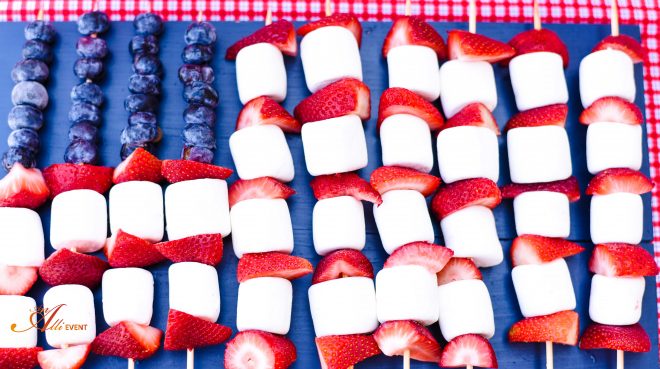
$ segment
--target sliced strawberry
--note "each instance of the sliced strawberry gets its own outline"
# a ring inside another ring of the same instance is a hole
[[[439,286],[456,281],[463,280],[482,279],[482,274],[478,268],[470,258],[451,258],[442,270],[437,273],[437,282]]]
[[[449,58],[453,60],[457,59],[465,61],[484,61],[494,63],[512,57],[515,53],[515,49],[508,44],[492,39],[480,34],[475,34],[461,30],[453,30],[448,32],[448,42]]]
[[[510,329],[508,334],[510,342],[550,342],[574,346],[578,344],[579,326],[579,318],[578,313],[571,311],[563,311],[553,314],[528,318],[522,320],[514,324]]]
[[[297,355],[295,345],[285,337],[262,331],[252,330],[249,330],[238,333],[226,346],[224,359],[225,369],[286,369],[297,359]]]
[[[393,166],[384,166],[378,168],[372,172],[370,179],[372,187],[382,195],[387,192],[393,190],[414,190],[420,192],[425,197],[430,195],[437,189],[441,182],[440,178],[432,175],[408,168]]]
[[[297,29],[298,35],[303,36],[315,30],[323,27],[334,26],[344,27],[353,33],[359,45],[361,44],[362,32],[361,24],[354,15],[337,13],[306,24]]]
[[[446,124],[444,125],[443,130],[455,127],[466,126],[473,126],[491,129],[496,135],[500,135],[500,131],[496,121],[490,110],[486,106],[481,103],[473,103],[466,106],[457,113],[447,120]]]
[[[38,278],[38,267],[10,266],[0,264],[0,295],[25,295],[32,287]]]
[[[228,196],[229,202],[229,206],[232,207],[236,204],[241,201],[260,198],[273,199],[286,199],[296,193],[295,190],[271,177],[260,177],[249,180],[244,180],[240,179],[233,183],[229,189]]]
[[[372,335],[352,334],[354,335],[339,335],[319,337],[315,339],[322,367],[329,369],[345,369],[358,363],[370,357],[380,354],[381,352],[377,344]]]
[[[154,245],[157,251],[165,257],[174,263],[183,262],[196,262],[206,264],[212,266],[216,266],[222,260],[223,252],[223,247],[222,234],[205,234],[190,236],[185,238],[158,243]]]
[[[113,182],[116,184],[129,181],[148,181],[156,183],[160,182],[162,179],[161,171],[162,163],[158,158],[143,148],[138,148],[115,168],[113,176]]]
[[[564,258],[583,252],[584,248],[576,243],[560,238],[552,238],[535,235],[522,235],[517,237],[513,240],[510,252],[513,266],[532,264],[539,264],[549,262],[559,258]]]
[[[592,253],[589,263],[589,270],[594,273],[611,277],[627,277],[656,276],[659,270],[653,256],[643,248],[641,246],[621,243],[597,244]]]
[[[445,247],[426,242],[412,242],[398,248],[388,257],[384,264],[383,268],[387,268],[404,265],[418,265],[427,268],[429,272],[435,274],[444,268],[453,255],[453,251]]]
[[[503,186],[501,190],[503,199],[512,199],[523,193],[533,191],[546,191],[563,193],[567,196],[570,202],[574,202],[580,200],[580,191],[578,182],[575,177],[572,176],[567,179],[543,183],[519,184],[514,183]]]
[[[393,24],[386,37],[383,45],[382,54],[385,59],[390,50],[398,46],[409,45],[424,46],[433,49],[439,59],[447,59],[447,48],[440,34],[430,25],[424,21],[421,17],[415,16],[405,16],[397,19]]]
[[[313,272],[313,266],[309,261],[303,258],[278,252],[267,252],[263,253],[246,254],[239,260],[236,273],[239,284],[252,278],[265,277],[275,277],[284,278],[290,280],[296,279]]]
[[[127,321],[123,321],[99,334],[92,343],[92,352],[98,355],[107,356],[115,356],[127,359],[142,360],[147,358],[155,354],[160,346],[160,342],[162,337],[162,331],[156,328]]]
[[[297,52],[297,47],[296,36],[293,24],[286,20],[280,20],[261,28],[252,34],[238,41],[226,49],[225,59],[230,60],[235,60],[240,50],[248,46],[260,43],[270,43],[279,49],[283,54],[291,56],[296,56]]]
[[[335,251],[323,257],[318,264],[312,278],[312,284],[315,284],[344,277],[359,277],[374,278],[373,266],[370,261],[360,251],[349,249]]]
[[[509,43],[516,51],[516,56],[536,52],[550,52],[558,54],[562,57],[564,69],[569,65],[569,54],[566,46],[556,33],[546,28],[543,29],[539,30],[533,29],[519,33],[510,40]]]
[[[556,104],[532,109],[517,113],[508,122],[505,128],[506,131],[516,128],[526,127],[555,126],[565,127],[566,120],[568,112],[568,106],[565,104]]]
[[[407,89],[398,87],[393,87],[384,91],[380,99],[378,119],[378,130],[384,120],[393,115],[400,114],[407,114],[415,116],[421,119],[428,124],[429,128],[433,131],[442,128],[444,121],[442,116],[435,106],[420,96]]]
[[[439,219],[446,217],[455,212],[471,206],[483,206],[493,209],[501,203],[502,196],[496,183],[487,178],[475,178],[454,182],[441,188],[434,197],[432,201],[431,207],[433,211]]]
[[[38,360],[39,364],[42,369],[79,369],[84,364],[91,349],[91,344],[87,344],[83,345],[76,345],[61,349],[55,349],[38,352]]]
[[[314,122],[352,114],[357,115],[363,120],[368,120],[371,114],[370,91],[368,87],[362,82],[356,79],[351,78],[347,78],[332,83],[316,92],[303,100],[295,107],[294,114],[297,120],[302,123]]]
[[[40,347],[35,347],[33,348],[0,348],[0,368],[7,369],[32,369],[38,366],[38,355],[43,349]]]
[[[637,105],[619,97],[604,97],[595,101],[586,109],[580,114],[579,119],[580,123],[587,125],[600,122],[608,122],[634,125],[638,125],[642,124],[644,120],[643,115],[640,109]]]
[[[621,326],[615,326],[592,323],[583,333],[579,343],[579,348],[584,350],[595,349],[605,349],[618,350],[630,352],[649,352],[651,347],[649,336],[639,323],[633,325]]]
[[[633,63],[640,63],[646,61],[646,52],[640,43],[632,37],[624,35],[613,36],[611,35],[606,37],[597,44],[592,51],[593,52],[610,49],[621,51],[627,54],[632,59]]]
[[[110,266],[114,268],[131,267],[146,267],[160,262],[166,259],[156,248],[154,244],[125,232],[120,229],[107,241],[104,250]]]
[[[96,288],[100,283],[104,272],[110,267],[107,262],[93,255],[88,255],[65,249],[60,249],[49,256],[44,262],[39,269],[39,274],[46,283],[52,286],[56,286],[66,284],[79,284],[92,289]]]
[[[169,351],[191,349],[219,344],[227,340],[231,336],[232,332],[231,328],[205,320],[183,312],[172,309],[169,309],[164,345],[164,349]]]
[[[654,183],[650,179],[640,172],[626,168],[613,168],[604,170],[596,175],[590,182],[586,190],[586,195],[604,195],[622,192],[637,194],[641,195],[651,191],[654,187]]]
[[[162,162],[161,175],[170,183],[175,183],[183,181],[201,179],[226,179],[232,175],[233,171],[230,169],[219,166],[188,160],[164,160]]]
[[[37,168],[28,169],[24,168],[20,163],[15,163],[8,174],[0,181],[0,207],[21,207],[35,209],[42,205],[49,198],[49,190],[43,177],[41,172]]]
[[[382,199],[380,195],[371,185],[371,184],[354,173],[341,173],[339,174],[323,175],[314,177],[310,183],[315,197],[319,200],[342,196],[352,196],[358,200],[371,202],[378,205],[382,204]]]
[[[389,321],[380,325],[373,335],[381,351],[387,356],[403,356],[405,351],[409,351],[410,357],[415,360],[427,362],[439,362],[441,352],[441,348],[439,344],[427,328],[416,322],[409,320],[400,320],[398,321]]]
[[[481,336],[476,334],[465,334],[457,337],[450,341],[445,347],[441,355],[439,363],[440,367],[446,367],[450,368],[471,366],[475,367],[492,368],[497,368],[498,364],[494,350],[488,340]]]
[[[271,124],[280,127],[284,132],[293,133],[300,133],[301,128],[301,124],[279,104],[270,97],[260,96],[247,102],[239,114],[236,125],[236,131],[248,127],[260,125],[267,125]]]
[[[103,194],[109,190],[113,183],[112,180],[114,168],[90,165],[64,163],[66,164],[54,164],[44,169],[43,176],[50,191],[50,195],[51,199],[60,193],[67,191],[81,189],[88,189]]]

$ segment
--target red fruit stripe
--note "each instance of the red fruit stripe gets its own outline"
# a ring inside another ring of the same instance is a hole
[[[563,193],[568,196],[570,202],[578,201],[580,197],[580,191],[578,182],[576,178],[572,176],[564,180],[554,181],[545,183],[515,184],[515,183],[504,185],[501,190],[503,199],[513,199],[522,193],[534,191],[546,191]]]
[[[646,352],[650,351],[650,340],[648,335],[642,326],[638,323],[633,325],[623,326],[615,326],[592,323],[584,332],[580,340],[579,348],[584,350],[595,349],[603,349],[618,350],[630,352]]]
[[[579,326],[579,317],[577,313],[573,311],[563,311],[553,314],[528,318],[522,320],[514,324],[510,329],[508,335],[510,342],[550,342],[574,346],[578,344]]]

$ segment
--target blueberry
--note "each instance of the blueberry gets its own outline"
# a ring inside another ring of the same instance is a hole
[[[42,83],[46,82],[49,76],[49,68],[44,62],[33,59],[26,59],[18,62],[13,68],[11,73],[12,79],[15,83],[23,81],[34,81]]]
[[[95,143],[88,141],[80,140],[76,140],[71,142],[68,146],[65,151],[64,160],[66,163],[79,164],[96,164],[98,161],[98,148]]]
[[[158,106],[158,98],[152,95],[138,94],[131,94],[126,97],[124,102],[124,106],[125,110],[132,113],[140,111],[149,112],[155,112]]]
[[[28,128],[38,130],[42,128],[43,124],[43,114],[40,110],[28,105],[17,105],[12,108],[8,115],[8,125],[11,130],[15,130],[23,128]]]
[[[69,128],[68,137],[71,142],[78,140],[94,142],[98,142],[98,135],[99,137],[98,129],[92,122],[82,121],[74,124]]]
[[[185,64],[179,68],[179,78],[184,84],[188,84],[195,81],[202,82],[209,84],[213,83],[214,79],[214,69],[207,65],[203,65]]]
[[[121,134],[120,138],[121,144],[135,144],[139,145],[144,144],[150,142],[154,142],[158,136],[158,129],[156,126],[149,124],[143,124],[132,124],[125,127]]]
[[[74,103],[71,107],[69,111],[68,116],[69,121],[73,124],[84,121],[88,122],[97,126],[101,126],[101,117],[100,112],[98,107],[89,103],[83,102],[78,103]]]
[[[24,59],[33,59],[40,60],[46,63],[50,63],[53,58],[52,51],[50,45],[42,41],[38,40],[28,40],[24,45],[22,51],[22,55]]]
[[[163,21],[161,17],[155,14],[151,13],[141,13],[135,18],[133,23],[136,33],[142,35],[157,35],[163,32]]]
[[[205,22],[192,22],[187,28],[184,38],[185,42],[189,45],[194,44],[207,45],[211,45],[215,43],[217,38],[216,33],[214,26],[209,23]]]
[[[155,127],[158,124],[156,114],[149,112],[135,112],[129,116],[128,123],[129,125],[140,124],[144,124],[151,125]]]
[[[39,150],[39,145],[40,143],[38,134],[35,130],[27,128],[21,128],[23,129],[14,130],[10,133],[7,139],[7,143],[9,147],[22,147],[32,152],[37,153]]]
[[[188,160],[209,164],[213,162],[214,153],[212,149],[196,146],[185,146],[182,152],[182,158]]]
[[[213,108],[217,106],[219,97],[217,91],[213,87],[208,84],[201,82],[193,82],[185,86],[184,91],[184,99],[187,103],[192,104],[203,104]]]
[[[200,124],[187,124],[184,128],[182,135],[183,137],[184,145],[189,146],[197,146],[212,149],[216,148],[215,138],[214,133],[212,129],[206,125]]]
[[[77,60],[74,64],[74,74],[79,78],[85,80],[90,80],[95,81],[99,80],[103,76],[104,70],[104,65],[102,60],[93,58],[82,58]]]
[[[192,104],[185,109],[183,113],[183,118],[186,124],[205,124],[212,128],[215,126],[216,119],[216,115],[214,110],[204,105],[196,104]]]
[[[48,43],[52,44],[55,40],[57,34],[54,28],[51,23],[44,21],[38,20],[32,22],[27,25],[24,31],[25,36],[26,40],[39,40]]]
[[[131,55],[146,54],[157,54],[159,51],[158,40],[155,36],[151,35],[143,36],[137,35],[133,37],[129,45],[129,50]]]
[[[160,79],[157,75],[145,75],[133,74],[129,79],[129,83],[128,88],[131,93],[145,94],[154,95],[160,95],[161,92]]]
[[[91,104],[99,107],[102,105],[104,97],[101,88],[97,84],[89,82],[84,82],[76,86],[75,85],[71,91],[70,96],[71,100],[75,103],[83,102]]]
[[[23,81],[16,84],[12,90],[11,96],[13,105],[30,105],[43,111],[47,105],[49,100],[47,90],[40,83],[32,81]]]
[[[36,166],[36,154],[24,148],[20,147],[16,147],[14,148],[9,148],[7,152],[4,153],[2,160],[2,164],[6,171],[10,171],[14,164],[18,162],[22,164],[26,168],[32,168]]]
[[[152,153],[154,153],[155,149],[155,145],[151,143],[146,143],[141,145],[133,144],[123,144],[121,147],[120,154],[121,160],[125,160],[130,154],[138,148],[142,148]]]
[[[104,13],[99,11],[94,11],[92,12],[84,13],[78,18],[77,22],[78,32],[84,35],[98,34],[106,32],[109,29],[110,23],[108,16]]]
[[[108,53],[108,49],[106,41],[104,39],[93,37],[88,36],[79,38],[76,44],[76,51],[79,56],[85,58],[93,58],[102,59],[106,57]]]
[[[133,65],[133,71],[138,74],[145,75],[151,74],[160,76],[162,73],[162,64],[158,57],[154,55],[147,54],[143,54],[135,57]]]
[[[211,47],[202,45],[193,44],[185,47],[182,53],[182,59],[184,63],[191,64],[204,64],[208,63],[212,60],[213,56],[213,51]]]

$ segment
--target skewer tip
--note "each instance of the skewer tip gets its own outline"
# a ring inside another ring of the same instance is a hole
[[[619,369],[624,369],[624,351],[620,350],[617,350],[617,364],[616,368]]]
[[[404,352],[403,359],[403,369],[410,369],[410,350],[406,349]]]
[[[328,17],[332,15],[332,5],[331,0],[326,0],[325,3],[325,16]],[[350,368],[349,368],[347,369],[352,369]]]
[[[39,21],[43,20],[43,9],[39,9],[36,19]]]
[[[194,369],[194,349],[188,349],[187,352],[187,362],[186,369]]]
[[[405,16],[410,16],[411,14],[411,0],[406,0],[405,7]]]
[[[270,7],[268,7],[265,19],[265,24],[266,26],[272,24],[272,12]]]
[[[476,0],[470,0],[468,10],[469,21],[469,25],[468,29],[470,33],[476,33]]]
[[[550,340],[545,342],[546,346],[546,369],[554,369],[554,363],[553,348],[553,344]]]
[[[612,36],[619,36],[619,18],[618,1],[616,0],[611,0],[611,32]]]
[[[200,8],[200,10],[198,10],[197,17],[197,22],[202,22],[203,20],[203,12]]]
[[[541,30],[542,26],[540,12],[539,7],[538,0],[534,0],[533,11],[534,30]]]
[[[135,365],[135,363],[133,359],[129,358],[128,361],[128,369],[134,369]]]

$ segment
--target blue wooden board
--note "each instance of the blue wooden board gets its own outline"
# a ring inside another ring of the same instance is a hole
[[[68,129],[67,114],[70,106],[69,91],[78,82],[71,71],[76,57],[74,44],[79,36],[73,23],[55,23],[61,37],[55,48],[56,61],[51,70],[51,78],[48,88],[52,101],[46,113],[46,126],[41,133],[43,148],[39,161],[40,168],[62,161]],[[112,23],[111,31],[106,36],[111,52],[106,80],[101,84],[105,94],[102,158],[104,165],[115,166],[119,161],[119,136],[128,116],[123,107],[128,77],[132,74],[128,43],[133,31],[131,23]],[[509,326],[521,318],[510,277],[511,264],[508,260],[499,266],[484,270],[484,278],[493,299],[497,331],[492,341],[501,368],[545,368],[542,344],[509,344],[506,337]],[[574,172],[584,190],[590,178],[586,168],[584,144],[587,129],[576,122],[581,109],[578,88],[578,63],[601,38],[609,34],[609,26],[585,25],[548,25],[567,43],[572,61],[566,73],[571,98],[567,127],[571,142]],[[182,87],[177,77],[186,23],[168,22],[161,43],[161,57],[165,65],[164,91],[159,117],[165,135],[157,153],[160,158],[178,158],[181,148],[180,131],[183,125],[181,115],[183,110]],[[216,46],[218,54],[213,62],[217,75],[215,85],[220,90],[221,102],[218,111],[216,164],[233,167],[228,147],[228,140],[241,107],[235,85],[235,65],[223,59],[225,47],[260,27],[260,23],[215,23],[220,39]],[[361,52],[365,79],[372,92],[372,119],[365,123],[370,162],[360,173],[365,179],[380,164],[380,145],[374,128],[379,96],[387,86],[386,64],[379,53],[390,23],[363,23],[364,34]],[[311,234],[311,212],[315,202],[308,184],[311,178],[306,172],[300,137],[291,135],[288,139],[296,167],[296,179],[291,183],[298,193],[289,201],[294,224],[295,254],[307,258],[316,264],[320,258],[314,253]],[[290,337],[298,347],[298,359],[293,368],[319,368],[306,291],[312,278],[307,277],[294,282],[294,309]],[[2,23],[2,56],[0,60],[0,116],[4,117],[10,109],[11,67],[19,60],[24,23]],[[641,322],[652,339],[652,352],[644,354],[626,354],[626,367],[638,369],[658,367],[658,350],[656,292],[654,278],[648,278]],[[235,275],[237,261],[227,238],[224,261],[218,266],[221,283],[222,308],[220,322],[235,329],[237,286]],[[581,351],[574,347],[555,346],[555,363],[557,368],[612,368],[615,364],[614,353],[609,351]],[[588,323],[588,305],[590,274],[587,269],[589,251],[568,260],[576,292],[582,330]],[[152,325],[165,329],[168,307],[167,263],[150,268],[156,279],[155,307]],[[500,103],[494,113],[501,127],[516,110],[507,70],[495,66]],[[285,106],[290,112],[298,102],[307,95],[300,59],[287,58],[289,90]],[[589,199],[585,196],[572,207],[572,240],[589,242]],[[367,225],[367,245],[364,251],[378,271],[387,257],[381,247],[370,206],[365,206]],[[185,366],[185,353],[160,350],[154,357],[137,364],[139,368],[172,368]],[[496,210],[498,231],[506,252],[515,233],[510,202],[506,202]],[[503,41],[530,27],[523,24],[479,24],[479,32]],[[196,350],[196,368],[221,368],[224,346]],[[126,360],[91,355],[84,368],[124,369]],[[400,368],[401,359],[381,356],[359,364],[358,368]],[[650,197],[645,198],[645,218],[644,247],[652,252],[652,237]],[[509,181],[503,136],[500,140],[501,166],[501,185]],[[97,332],[107,329],[101,310],[100,289],[95,292],[97,308]],[[636,66],[638,91],[636,103],[643,109],[642,68]],[[47,286],[41,280],[30,293],[40,303]],[[436,23],[435,27],[443,34],[451,28],[466,29],[466,24]],[[47,235],[49,231],[49,206],[40,210]],[[639,38],[638,27],[622,26],[622,32]],[[437,368],[433,363],[413,363],[414,368]],[[0,137],[6,137],[10,130],[4,124],[0,126]],[[644,158],[643,172],[649,174],[648,158]],[[0,139],[0,151],[7,149],[5,141]],[[40,333],[39,344],[48,347]],[[439,337],[438,327],[434,325],[433,332]],[[53,251],[48,245],[47,255]]]

